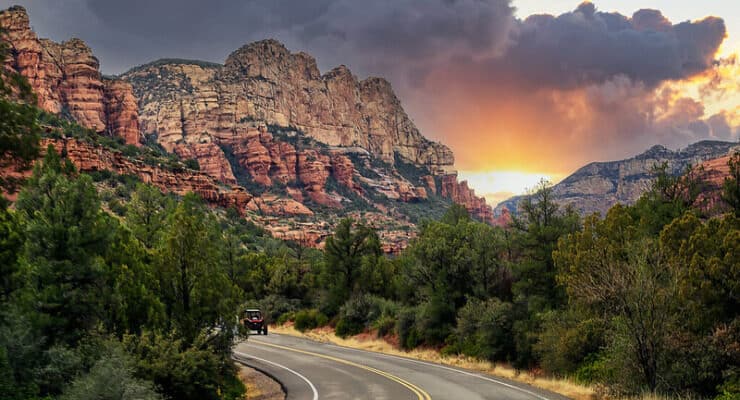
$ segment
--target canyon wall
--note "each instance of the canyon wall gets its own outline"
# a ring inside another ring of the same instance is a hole
[[[99,133],[122,137],[128,144],[139,145],[140,139],[138,120],[138,108],[130,85],[115,79],[104,79],[99,70],[99,62],[93,55],[91,50],[81,39],[73,39],[59,43],[46,39],[39,39],[30,26],[29,18],[24,7],[15,6],[0,13],[0,27],[5,31],[3,39],[8,45],[8,53],[3,66],[19,73],[26,78],[37,97],[39,107],[48,112],[58,114],[67,114],[81,125],[94,130]]]

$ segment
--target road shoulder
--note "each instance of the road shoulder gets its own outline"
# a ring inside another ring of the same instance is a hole
[[[267,375],[255,369],[237,362],[240,378],[247,388],[245,400],[285,400],[285,395],[280,383]]]

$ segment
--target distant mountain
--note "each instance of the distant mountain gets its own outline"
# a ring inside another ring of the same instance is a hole
[[[740,145],[736,142],[711,141],[707,140],[695,143],[681,150],[673,151],[659,145],[654,146],[643,153],[629,159],[607,162],[593,162],[581,168],[554,186],[553,193],[556,201],[563,206],[571,205],[579,212],[584,215],[596,212],[604,213],[615,204],[633,204],[650,186],[654,178],[653,167],[666,161],[670,174],[682,174],[688,165],[698,165],[705,161],[726,156],[732,148]],[[499,215],[506,209],[515,214],[524,196],[515,196],[501,203],[495,209],[494,214]]]

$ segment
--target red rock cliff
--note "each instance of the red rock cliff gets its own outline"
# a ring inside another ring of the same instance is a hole
[[[4,64],[27,78],[38,98],[39,108],[52,113],[68,113],[80,124],[95,131],[123,137],[127,143],[136,145],[140,143],[138,129],[138,111],[136,102],[130,85],[114,80],[103,80],[99,68],[99,62],[93,55],[91,50],[81,39],[73,39],[60,43],[38,38],[31,29],[28,15],[23,7],[15,6],[0,13],[0,27],[6,31],[3,40],[8,44],[9,54]]]

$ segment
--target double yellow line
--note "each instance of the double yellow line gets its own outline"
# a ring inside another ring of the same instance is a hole
[[[415,385],[394,375],[381,370],[346,360],[318,353],[295,349],[289,347],[253,340],[251,343],[267,346],[303,354],[317,357],[366,370],[387,378],[407,388],[417,396],[419,400],[430,400],[432,399],[430,395],[422,389]]]

